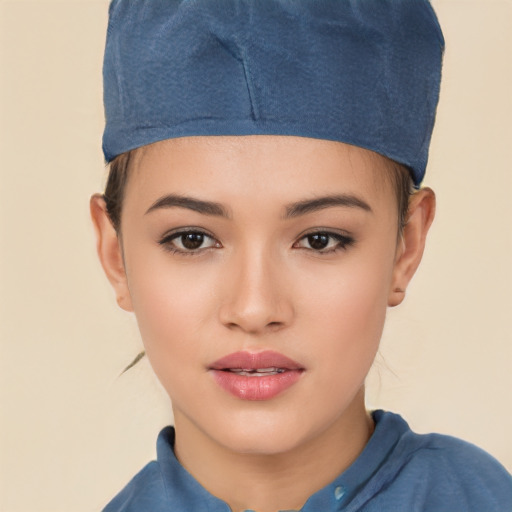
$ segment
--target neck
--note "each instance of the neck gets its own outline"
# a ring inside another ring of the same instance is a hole
[[[364,408],[364,393],[336,422],[319,435],[286,452],[274,454],[248,454],[235,452],[207,436],[185,418],[176,418],[176,439],[175,452],[182,465],[212,494],[226,502],[233,512],[239,512],[250,509],[259,512],[275,512],[281,510],[299,510],[310,496],[327,485],[352,464],[367,443],[373,431],[373,421]]]

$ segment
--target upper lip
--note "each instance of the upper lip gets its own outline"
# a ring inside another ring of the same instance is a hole
[[[210,365],[210,369],[215,370],[241,369],[248,370],[253,370],[271,368],[275,368],[287,370],[302,370],[305,368],[298,363],[278,352],[267,350],[268,351],[257,352],[239,351],[225,356],[219,359]]]

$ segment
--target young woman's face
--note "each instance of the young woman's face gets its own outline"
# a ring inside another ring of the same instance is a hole
[[[187,427],[225,447],[240,452],[268,454],[286,451],[319,437],[348,418],[353,410],[363,411],[362,386],[377,351],[393,281],[397,243],[397,209],[395,196],[386,174],[388,161],[368,151],[335,142],[283,136],[251,136],[243,137],[194,137],[160,142],[138,151],[128,183],[122,213],[122,244],[129,295],[121,301],[135,312],[149,360],[172,401],[177,428]]]

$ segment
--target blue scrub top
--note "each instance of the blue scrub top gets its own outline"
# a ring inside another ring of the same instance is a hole
[[[512,512],[512,477],[493,457],[475,446],[455,438],[438,434],[418,435],[411,431],[408,425],[399,415],[376,410],[373,415],[376,425],[375,431],[364,450],[352,465],[331,483],[311,496],[302,508],[302,512]],[[175,433],[173,427],[166,427],[160,432],[157,443],[157,460],[146,465],[108,505],[102,512],[231,512],[228,505],[208,492],[180,464],[173,452]]]

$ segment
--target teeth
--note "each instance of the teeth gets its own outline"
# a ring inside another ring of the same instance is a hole
[[[241,376],[258,377],[274,375],[285,372],[287,370],[279,368],[272,367],[270,368],[246,369],[229,369],[230,372],[235,373]]]

